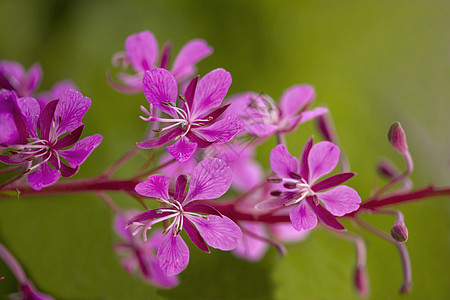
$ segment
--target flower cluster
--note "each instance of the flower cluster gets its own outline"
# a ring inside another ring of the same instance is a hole
[[[355,225],[373,232],[397,246],[403,267],[404,279],[401,292],[410,291],[411,275],[408,253],[404,244],[408,238],[408,231],[401,211],[382,209],[386,206],[433,196],[450,194],[450,189],[430,187],[411,192],[412,184],[408,176],[414,170],[403,127],[397,122],[391,126],[388,136],[390,143],[405,160],[406,170],[402,173],[388,160],[381,161],[376,170],[388,181],[384,186],[375,188],[365,203],[355,189],[343,184],[357,174],[349,171],[345,156],[341,151],[331,124],[328,109],[324,107],[311,108],[315,95],[314,88],[303,83],[287,88],[277,104],[269,95],[247,92],[226,97],[232,81],[231,74],[221,67],[200,76],[196,74],[196,64],[212,53],[212,48],[202,39],[192,40],[183,47],[171,66],[170,62],[171,42],[165,45],[160,56],[156,39],[150,31],[144,31],[127,37],[124,51],[113,56],[113,64],[121,69],[114,80],[108,72],[107,79],[115,90],[124,93],[142,93],[149,105],[139,107],[145,115],[139,117],[148,124],[147,132],[135,148],[97,177],[57,183],[59,177],[72,177],[102,140],[102,135],[96,134],[80,139],[85,125],[82,120],[92,101],[80,93],[71,81],[58,81],[50,91],[36,94],[43,72],[37,63],[27,71],[18,63],[0,60],[0,162],[14,166],[1,169],[2,174],[20,171],[0,185],[0,192],[14,191],[24,195],[95,191],[115,212],[114,229],[120,240],[114,246],[125,269],[162,288],[174,288],[179,282],[178,276],[189,264],[189,248],[184,239],[189,238],[202,252],[211,253],[210,247],[233,252],[235,256],[252,261],[260,260],[269,246],[274,246],[282,256],[286,253],[285,243],[303,241],[319,223],[340,237],[356,244],[355,286],[361,296],[369,293],[364,240],[356,233],[346,232],[340,218],[351,218]],[[314,144],[313,138],[308,139],[298,159],[290,155],[284,135],[293,132],[303,123],[314,119],[324,139]],[[51,299],[36,291],[13,256],[0,243],[0,257],[8,264],[21,285],[22,293],[34,299]],[[151,149],[147,162],[129,178],[111,178],[112,173],[143,149]],[[395,219],[389,236],[358,217],[365,212],[394,215]],[[117,206],[105,191],[121,191],[133,197],[144,207],[145,211],[125,210]],[[266,162],[271,168],[267,170],[256,159],[257,147],[270,137],[275,137],[277,142]],[[342,170],[330,175],[339,164]],[[151,169],[147,169],[155,162],[159,162]],[[26,175],[28,183],[22,182]]]

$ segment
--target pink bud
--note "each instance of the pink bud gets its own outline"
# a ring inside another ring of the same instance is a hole
[[[388,134],[389,141],[394,148],[400,153],[405,155],[408,151],[408,147],[405,133],[400,123],[396,122],[391,125]]]
[[[391,229],[391,235],[397,242],[401,242],[402,243],[407,241],[408,239],[408,231],[406,226],[404,222],[400,221],[396,221]]]
[[[381,175],[388,178],[388,179],[392,179],[397,177],[399,176],[399,172],[398,171],[392,163],[392,162],[386,159],[381,159],[383,160],[380,160],[377,166],[377,172]]]
[[[366,297],[368,296],[370,291],[369,282],[366,270],[365,268],[361,266],[357,266],[355,270],[354,279],[354,283],[358,293],[361,297]]]

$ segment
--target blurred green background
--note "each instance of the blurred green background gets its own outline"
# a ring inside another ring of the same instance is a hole
[[[191,38],[205,38],[214,48],[214,54],[199,64],[199,73],[204,74],[215,67],[222,67],[231,72],[233,79],[230,93],[248,90],[262,91],[277,99],[284,89],[299,82],[315,85],[317,93],[316,103],[330,107],[341,145],[358,176],[349,183],[366,198],[375,180],[374,167],[380,156],[390,157],[401,166],[401,158],[388,144],[386,134],[391,122],[400,121],[407,134],[416,169],[412,177],[417,188],[432,183],[450,185],[450,100],[450,2],[434,0],[398,0],[246,1],[173,1],[72,1],[0,0],[0,58],[19,61],[27,68],[34,62],[40,62],[45,73],[40,90],[48,90],[56,81],[66,78],[74,80],[82,93],[92,99],[92,107],[85,117],[85,135],[101,133],[105,140],[84,165],[76,177],[97,175],[141,139],[146,125],[138,119],[139,105],[147,103],[142,95],[124,96],[111,89],[105,81],[105,70],[110,68],[110,58],[116,51],[122,51],[125,37],[146,29],[153,31],[161,46],[167,40],[173,40],[175,53]],[[127,274],[121,267],[111,247],[116,240],[111,227],[112,214],[103,202],[94,195],[73,196],[0,200],[0,239],[18,258],[39,289],[59,299],[358,299],[352,284],[355,250],[351,243],[336,238],[323,230],[316,230],[305,242],[288,246],[288,255],[280,258],[273,248],[260,263],[250,263],[237,259],[229,253],[214,251],[210,256],[192,247],[190,265],[180,276],[181,284],[173,290],[158,290]],[[447,196],[410,204],[402,208],[410,234],[408,245],[413,268],[413,292],[401,299],[449,299],[450,207]],[[373,299],[396,299],[402,281],[400,263],[394,246],[369,234],[364,234],[368,242],[368,267]],[[299,153],[307,137],[314,133],[313,125],[307,124],[287,138],[290,153]],[[7,277],[0,282],[0,296],[17,291],[16,283],[4,264],[0,262],[0,275]],[[395,220],[375,214],[365,220],[387,231]],[[269,152],[275,141],[270,141],[258,150],[258,158],[267,168]],[[117,176],[126,176],[146,160],[139,156]],[[126,196],[111,194],[120,206],[134,205],[134,201]]]

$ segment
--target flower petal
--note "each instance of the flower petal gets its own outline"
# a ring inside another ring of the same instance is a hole
[[[310,184],[314,183],[317,179],[331,172],[336,166],[339,160],[340,151],[338,147],[332,143],[327,141],[323,141],[316,144],[312,147],[309,153],[308,158],[308,164],[310,176],[309,181]]]
[[[201,213],[211,215],[215,215],[221,217],[222,217],[222,215],[218,210],[213,207],[209,205],[204,204],[202,203],[194,202],[188,204],[183,207],[184,211],[189,212]]]
[[[205,241],[197,229],[191,222],[188,217],[186,217],[184,223],[183,227],[189,237],[194,244],[201,250],[205,252],[210,253],[210,251]]]
[[[238,225],[226,216],[221,217],[213,215],[209,215],[207,219],[201,217],[197,217],[189,216],[189,220],[193,222],[201,235],[209,246],[225,251],[232,250],[237,247],[239,241],[242,237],[242,232]]]
[[[24,98],[19,98],[17,99],[17,103],[19,107],[21,112],[23,115],[25,120],[26,126],[28,129],[28,135],[34,137],[38,136],[37,135],[37,128],[39,116],[41,110],[40,109],[39,103],[33,98],[29,97],[22,97]]]
[[[136,185],[135,190],[139,194],[147,197],[158,198],[169,200],[169,193],[168,195],[169,190],[170,178],[166,176],[162,175],[151,175],[147,180]]]
[[[174,235],[174,227],[164,237],[159,248],[158,247],[157,256],[158,263],[162,270],[166,275],[171,276],[176,275],[183,271],[187,266],[189,262],[189,250],[186,244],[180,235]]]
[[[176,159],[181,162],[187,161],[192,155],[195,151],[197,147],[197,144],[189,141],[187,137],[182,137],[176,142],[170,146],[166,147],[167,151]]]
[[[306,230],[299,231],[295,230],[291,224],[287,223],[276,223],[274,224],[270,224],[269,226],[269,230],[272,235],[277,239],[283,242],[296,242],[304,240],[309,234],[311,232]]]
[[[298,163],[296,158],[290,155],[286,148],[283,144],[279,144],[271,151],[270,158],[270,164],[272,169],[276,174],[282,178],[291,178],[290,173],[298,173]]]
[[[137,147],[144,149],[153,149],[158,147],[170,141],[176,137],[182,134],[182,130],[180,127],[174,128],[176,129],[171,130],[164,135],[156,138],[152,138],[141,142],[136,143]]]
[[[166,208],[160,208],[158,209],[148,210],[138,214],[131,218],[127,221],[126,225],[129,226],[133,225],[133,223],[139,223],[149,221],[156,219],[165,217],[170,215],[173,214],[173,211],[169,211],[168,212]]]
[[[46,105],[40,114],[38,122],[39,123],[40,131],[40,135],[41,139],[45,140],[49,140],[50,130],[51,129],[54,118],[56,108],[58,104],[59,100],[53,100]]]
[[[182,81],[192,76],[196,71],[195,64],[212,53],[213,49],[207,44],[207,42],[201,39],[190,40],[187,44],[185,44],[178,54],[174,61],[172,69],[172,73],[178,82]]]
[[[236,163],[231,163],[230,166],[233,171],[233,187],[241,191],[248,191],[256,186],[261,182],[263,175],[263,171],[261,165],[251,160],[245,161],[239,161]]]
[[[238,117],[234,115],[227,115],[226,118],[214,123],[210,126],[206,127],[200,127],[193,129],[197,132],[203,136],[207,141],[212,142],[216,142],[217,145],[223,144],[229,141],[238,133],[244,131],[244,125],[242,121]]]
[[[36,63],[31,66],[26,75],[26,82],[25,91],[27,91],[23,94],[27,96],[33,95],[39,86],[41,82],[42,76],[42,69],[39,63]]]
[[[177,178],[174,195],[174,199],[179,202],[181,203],[183,199],[186,188],[187,182],[187,176],[185,175],[179,175]]]
[[[338,230],[345,230],[345,227],[341,224],[339,222],[334,215],[333,215],[321,205],[315,205],[312,200],[312,197],[309,197],[306,199],[309,205],[322,223],[331,228]]]
[[[82,133],[84,128],[84,125],[81,125],[81,126],[66,135],[57,141],[58,142],[54,145],[54,149],[62,149],[71,146],[77,142],[81,136]]]
[[[84,97],[81,93],[70,89],[63,92],[59,99],[58,105],[56,107],[54,117],[55,121],[59,122],[59,125],[56,130],[56,133],[58,136],[64,133],[72,131],[82,125],[81,120],[91,105],[91,101],[88,97]]]
[[[294,115],[299,113],[301,109],[310,104],[313,100],[315,96],[315,92],[313,87],[308,85],[294,85],[286,90],[281,97],[280,102],[280,108],[282,112],[282,117],[283,119]]]
[[[66,150],[59,150],[58,153],[67,160],[71,167],[74,168],[81,165],[87,158],[92,152],[95,148],[99,146],[102,140],[102,136],[98,134],[86,137],[78,142],[72,147]]]
[[[170,276],[166,275],[160,267],[156,259],[149,255],[145,256],[148,257],[149,262],[147,263],[149,266],[150,271],[151,269],[149,280],[156,285],[161,288],[172,288],[178,285],[178,278],[175,276]]]
[[[299,205],[295,206],[290,212],[289,214],[292,225],[297,231],[314,229],[313,228],[317,225],[317,218],[313,211],[309,208],[305,201],[301,201]]]
[[[301,114],[300,123],[304,123],[310,120],[328,113],[328,109],[324,107],[316,107],[316,108],[302,112]]]
[[[161,68],[157,68],[150,71],[146,71],[143,78],[143,86],[144,94],[149,103],[158,109],[170,115],[175,118],[177,115],[174,109],[167,106],[163,104],[169,102],[176,103],[178,90],[177,84],[175,79],[169,71],[165,69]]]
[[[350,172],[346,172],[348,173],[342,173],[331,176],[315,184],[311,187],[314,192],[318,192],[327,189],[334,187],[352,178],[352,177],[357,174]]]
[[[259,236],[265,238],[266,234],[263,224],[257,222],[241,221],[240,224],[244,232],[242,239],[238,242],[238,246],[234,249],[233,253],[237,256],[245,259],[251,261],[259,261],[263,257],[266,252],[268,248],[268,244],[262,240],[255,237],[255,236]],[[290,224],[288,225],[292,228]]]
[[[219,68],[212,71],[205,75],[198,83],[197,88],[195,92],[194,98],[193,105],[191,109],[192,118],[194,119],[197,117],[209,112],[210,110],[219,106],[222,102],[227,92],[232,80],[230,73],[223,69]]]
[[[352,212],[358,209],[361,202],[361,199],[356,191],[348,186],[342,185],[343,186],[338,186],[328,191],[316,194],[318,198],[322,201],[328,211],[332,214],[336,216],[343,216],[348,213]]]
[[[186,204],[194,200],[216,199],[224,194],[230,187],[232,180],[232,171],[225,161],[215,158],[206,158],[197,164],[193,171],[191,178],[188,195],[186,197],[183,203]]]
[[[312,137],[307,140],[307,141],[300,155],[299,160],[299,169],[301,177],[305,179],[306,180],[308,180],[309,174],[308,159],[309,153],[313,145],[313,137]]]
[[[126,39],[125,44],[125,48],[127,56],[135,70],[142,72],[146,70],[151,70],[155,66],[156,60],[158,56],[158,45],[156,40],[153,34],[149,31],[143,31],[136,34],[131,35]]]
[[[61,176],[61,172],[59,170],[51,168],[45,163],[44,163],[35,171],[33,173],[29,174],[27,178],[30,185],[33,190],[38,191],[42,189],[44,187],[49,186],[56,182]]]

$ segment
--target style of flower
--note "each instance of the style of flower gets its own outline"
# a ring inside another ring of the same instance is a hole
[[[340,184],[353,177],[356,173],[343,173],[337,174],[315,183],[318,179],[332,171],[338,163],[340,151],[338,147],[330,142],[324,141],[313,145],[312,137],[307,142],[303,150],[299,161],[290,155],[285,146],[281,144],[275,147],[272,151],[270,157],[271,168],[279,177],[270,178],[269,181],[283,183],[284,191],[272,191],[272,195],[277,195],[278,197],[258,204],[257,208],[276,208],[286,206],[294,206],[289,214],[292,225],[297,231],[312,229],[317,225],[317,218],[329,227],[339,230],[346,229],[336,220],[336,216],[343,216],[358,209],[361,199],[355,190],[347,186]]]
[[[97,134],[83,139],[79,141],[84,125],[81,120],[91,104],[91,100],[75,90],[66,90],[59,99],[50,101],[41,112],[39,103],[32,97],[18,98],[14,92],[3,90],[0,93],[0,117],[1,121],[0,148],[10,151],[10,155],[0,155],[0,161],[7,164],[26,164],[26,173],[28,173],[28,181],[33,190],[39,190],[56,182],[61,176],[68,177],[74,175],[93,150],[101,143],[102,136]],[[68,164],[62,161],[63,157]]]
[[[315,94],[314,89],[308,85],[294,85],[286,90],[281,97],[279,104],[276,104],[272,98],[267,95],[253,92],[248,92],[236,95],[229,98],[227,102],[234,103],[229,112],[237,115],[244,121],[248,134],[255,136],[269,136],[275,133],[283,133],[292,132],[300,124],[324,114],[328,113],[328,108],[320,107],[308,110],[314,100]]]
[[[125,230],[127,220],[140,213],[136,211],[127,211],[124,213],[117,214],[114,220],[114,228],[117,234],[123,241],[123,242],[115,244],[114,248],[122,257],[122,266],[130,273],[135,273],[139,271],[145,280],[162,288],[171,288],[178,285],[178,278],[175,276],[167,276],[160,268],[156,259],[156,252],[162,240],[162,230],[154,230],[145,242],[141,239],[131,233],[135,228],[131,227]]]
[[[16,62],[12,61],[4,60],[0,60],[0,89],[4,89],[12,91],[15,91],[18,96],[21,97],[29,96],[33,95],[39,86],[42,78],[42,69],[38,63],[32,65],[28,71],[25,70],[22,65]]]
[[[120,85],[109,78],[110,84],[117,90],[124,93],[134,93],[141,92],[143,88],[142,80],[145,71],[153,69],[157,67],[168,69],[170,60],[171,44],[169,43],[164,47],[158,64],[157,65],[158,53],[158,44],[153,34],[149,31],[144,31],[134,34],[128,37],[125,42],[125,52],[120,52],[114,55],[112,60],[115,66],[119,66],[123,69],[127,69],[131,66],[134,72],[133,74],[122,72],[118,73],[117,78],[120,83]],[[203,59],[211,54],[213,50],[203,39],[194,39],[185,44],[178,54],[172,65],[171,72],[178,83],[181,84],[189,80],[196,72],[196,64]]]
[[[155,121],[161,123],[171,123],[169,126],[153,130],[159,132],[168,131],[164,135],[137,143],[138,148],[152,149],[167,143],[172,140],[177,141],[166,148],[178,161],[185,161],[190,158],[197,148],[204,148],[214,143],[219,145],[228,142],[238,133],[244,130],[243,124],[236,115],[228,114],[225,118],[219,119],[229,105],[218,107],[225,96],[231,83],[231,75],[223,69],[216,69],[207,74],[199,81],[197,76],[189,83],[183,95],[179,96],[180,100],[179,105],[176,105],[178,94],[177,84],[173,75],[165,69],[159,68],[145,72],[144,79],[144,94],[150,104],[150,111],[141,106],[142,111],[148,116],[140,119],[147,121]],[[163,118],[156,116],[153,111],[155,107],[173,118]]]
[[[144,182],[138,184],[135,189],[141,195],[155,198],[168,206],[167,208],[162,208],[146,211],[134,217],[128,221],[128,226],[137,226],[136,234],[139,230],[143,230],[145,240],[147,230],[157,223],[174,218],[172,223],[165,228],[163,238],[157,252],[157,260],[164,273],[169,276],[178,274],[187,267],[189,260],[189,249],[180,234],[183,229],[195,245],[204,252],[210,252],[208,245],[214,248],[227,251],[235,248],[242,235],[240,228],[230,219],[209,205],[204,204],[199,200],[215,199],[222,196],[230,187],[232,179],[232,171],[222,160],[215,158],[206,158],[195,167],[191,176],[189,188],[187,194],[185,192],[187,184],[187,178],[184,174],[177,177],[175,189],[173,193],[169,191],[170,178],[162,175],[152,175]]]

